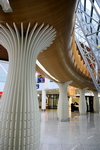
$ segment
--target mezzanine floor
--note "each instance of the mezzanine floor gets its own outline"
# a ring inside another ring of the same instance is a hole
[[[67,122],[59,122],[57,119],[57,110],[50,110],[50,109],[43,112],[41,110],[41,127],[40,146],[40,150],[100,150],[100,113],[89,113],[88,111],[87,115],[79,115],[79,112],[73,112],[69,111],[69,116],[70,120]]]

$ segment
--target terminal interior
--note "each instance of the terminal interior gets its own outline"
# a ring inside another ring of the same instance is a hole
[[[0,0],[0,150],[100,150],[100,71],[100,4],[99,0],[56,0],[33,0],[22,0],[18,1],[8,0]]]

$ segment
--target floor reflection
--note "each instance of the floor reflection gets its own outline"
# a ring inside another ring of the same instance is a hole
[[[94,114],[92,113],[88,113],[87,116],[87,129],[95,127],[94,120]]]
[[[40,146],[40,150],[100,150],[100,114],[94,113],[88,113],[85,115],[80,115],[78,111],[74,112],[69,111],[69,118],[70,118],[68,122],[59,122],[57,119],[57,110],[54,110],[50,109],[52,110],[41,111],[41,125],[40,123],[41,130],[41,134],[40,139],[41,143]]]

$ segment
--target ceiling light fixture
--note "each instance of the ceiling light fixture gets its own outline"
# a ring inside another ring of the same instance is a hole
[[[56,81],[59,82],[59,80],[58,80],[51,75],[41,64],[38,60],[36,60],[36,64],[49,76]]]
[[[4,12],[7,13],[13,12],[13,11],[10,5],[9,0],[0,0],[0,4]]]

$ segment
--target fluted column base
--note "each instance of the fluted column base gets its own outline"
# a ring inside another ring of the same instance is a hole
[[[82,115],[86,115],[86,104],[85,93],[88,88],[83,88],[85,89],[79,89],[80,93],[79,107],[79,113]]]
[[[93,94],[94,92],[94,112],[99,113],[99,104],[98,91],[94,91]]]
[[[67,89],[68,85],[72,83],[72,81],[67,81],[69,82],[62,83],[58,83],[59,89],[60,90],[58,103],[58,107],[57,111],[58,115],[58,120],[62,122],[65,122],[69,120],[68,116],[69,118],[69,111],[68,100]]]

